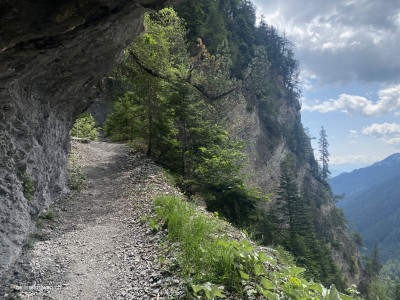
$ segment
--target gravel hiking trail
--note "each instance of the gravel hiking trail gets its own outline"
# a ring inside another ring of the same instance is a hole
[[[178,194],[177,190],[166,183],[162,170],[140,152],[129,149],[124,145],[101,142],[93,142],[86,144],[71,141],[71,152],[80,170],[86,177],[81,192],[73,191],[55,201],[47,211],[56,213],[54,220],[37,218],[36,223],[39,228],[30,237],[35,241],[25,249],[19,261],[9,271],[0,285],[0,299],[78,299],[82,300],[99,299],[179,299],[183,294],[183,285],[178,277],[161,268],[159,260],[160,241],[165,233],[153,233],[145,220],[151,214],[151,197],[159,193]]]

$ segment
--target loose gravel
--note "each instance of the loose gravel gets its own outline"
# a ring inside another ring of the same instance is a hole
[[[100,142],[84,144],[73,141],[71,145],[71,151],[80,170],[86,177],[81,192],[73,191],[57,200],[49,207],[49,211],[57,213],[55,220],[37,219],[38,231],[27,240],[27,248],[17,264],[10,270],[0,286],[0,299],[150,299],[180,299],[184,293],[184,286],[178,275],[163,269],[159,261],[160,243],[164,236],[163,232],[154,233],[145,220],[151,215],[151,198],[158,193],[179,194],[177,190],[169,185],[164,178],[162,170],[141,153],[128,149],[125,145]]]

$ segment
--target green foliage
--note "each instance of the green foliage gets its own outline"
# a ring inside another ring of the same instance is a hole
[[[329,155],[328,148],[329,144],[327,139],[327,135],[325,130],[323,126],[321,128],[319,140],[318,139],[320,155],[320,161],[322,166],[321,171],[321,179],[326,183],[329,178],[330,172],[328,167],[329,159]]]
[[[76,157],[75,158],[74,153],[70,153],[69,156],[68,164],[67,177],[67,186],[72,190],[74,190],[80,192],[86,179],[86,176],[82,173],[79,165],[78,165]]]
[[[242,171],[244,154],[240,151],[244,149],[244,144],[236,141],[230,141],[220,145],[213,145],[209,148],[201,147],[202,155],[202,162],[199,163],[196,173],[196,180],[199,185],[199,189],[207,201],[207,206],[210,211],[217,211],[221,213],[229,220],[239,225],[249,225],[257,219],[257,205],[263,198],[257,189],[246,186]]]
[[[184,41],[185,31],[180,20],[172,9],[168,8],[156,13],[147,14],[145,18],[146,32],[138,37],[127,50],[128,54],[123,65],[119,71],[119,78],[128,85],[129,90],[117,97],[113,110],[108,117],[104,127],[105,134],[113,140],[118,141],[141,139],[147,144],[147,155],[161,162],[180,177],[181,187],[189,194],[202,193],[210,210],[219,211],[231,221],[243,226],[251,223],[256,217],[256,205],[262,197],[256,189],[247,187],[244,183],[244,176],[241,172],[244,146],[237,142],[228,140],[227,132],[219,126],[214,113],[222,102],[222,96],[227,90],[235,88],[236,81],[229,79],[231,62],[226,49],[221,45],[220,50],[222,54],[210,55],[200,39],[198,43],[198,53],[189,60]]]
[[[391,299],[400,300],[400,261],[397,259],[391,259],[384,264],[380,272],[378,277],[384,288],[387,292],[387,296],[391,298]]]
[[[89,113],[85,112],[78,116],[78,117],[73,127],[70,132],[71,136],[82,138],[85,138],[96,141],[98,140],[99,128],[95,126],[95,121],[94,119]]]
[[[25,171],[20,173],[19,172],[19,177],[22,182],[23,192],[24,196],[28,201],[32,201],[35,190],[35,186],[33,182],[30,178]]]
[[[382,300],[386,300],[390,299],[387,297],[386,291],[387,292],[382,284],[379,279],[376,278],[372,280],[373,281],[369,284],[368,289],[367,296],[367,300],[375,300],[377,299]]]
[[[181,20],[172,8],[166,8],[156,12],[146,13],[144,22],[145,26],[145,33],[138,36],[128,49],[128,56],[131,50],[142,64],[162,76],[177,76],[187,72],[188,56],[186,48],[185,37],[186,31]],[[127,64],[129,61],[129,55],[127,58]]]
[[[395,286],[394,292],[393,295],[394,296],[393,299],[396,300],[400,300],[400,282],[398,281]]]
[[[224,298],[226,297],[222,294],[222,290],[216,285],[211,284],[210,282],[207,282],[203,285],[196,285],[192,284],[191,286],[193,290],[195,296],[197,296],[200,291],[203,291],[207,299],[213,299],[216,297]]]
[[[339,293],[334,285],[327,289],[321,285],[305,280],[301,275],[306,269],[290,265],[278,264],[278,260],[273,255],[257,251],[250,242],[246,240],[238,241],[227,238],[224,232],[225,224],[214,215],[208,215],[198,212],[193,205],[173,196],[159,196],[154,201],[154,208],[158,217],[163,220],[168,231],[168,236],[172,243],[178,246],[178,260],[184,277],[190,285],[195,295],[204,294],[207,299],[230,296],[240,299],[254,299],[260,295],[272,299],[278,299],[282,297],[296,299],[344,299],[352,299],[352,297]]]
[[[245,0],[189,1],[182,4],[178,10],[181,17],[185,17],[188,32],[190,59],[185,42],[186,31],[181,20],[171,8],[146,15],[145,22],[146,31],[127,48],[124,63],[116,72],[116,76],[125,88],[116,98],[114,108],[105,125],[105,134],[113,140],[130,141],[133,145],[147,145],[147,153],[168,168],[176,176],[178,184],[187,195],[200,194],[211,211],[217,211],[231,222],[251,229],[266,243],[280,243],[295,256],[298,264],[307,267],[306,277],[320,280],[327,284],[335,283],[341,291],[345,285],[326,244],[316,238],[323,236],[316,228],[326,224],[331,225],[331,220],[326,221],[318,211],[324,197],[299,190],[292,174],[287,173],[281,183],[279,211],[271,212],[262,217],[258,205],[263,198],[257,189],[245,185],[245,177],[242,173],[244,144],[229,140],[222,126],[220,112],[230,104],[228,94],[241,87],[249,109],[258,113],[262,124],[268,134],[268,151],[283,141],[298,158],[294,163],[309,164],[316,175],[318,171],[309,140],[299,119],[283,124],[280,116],[282,108],[289,104],[294,111],[299,110],[297,82],[298,66],[293,53],[293,45],[284,37],[279,36],[277,30],[263,21],[256,28],[254,9],[250,2]],[[210,280],[204,279],[199,285],[199,293],[213,292],[212,286],[204,284]],[[257,286],[249,294],[257,293]],[[322,189],[321,195],[328,192]]]
[[[310,203],[304,195],[300,195],[298,187],[292,169],[292,162],[289,155],[281,166],[280,184],[276,192],[276,199],[274,207],[267,212],[259,226],[258,231],[265,244],[276,244],[283,245],[295,258],[296,264],[307,268],[306,277],[315,279],[327,285],[334,284],[341,290],[345,290],[346,286],[339,269],[333,259],[331,251],[325,243],[317,239],[315,228],[313,222],[315,222],[315,216],[310,213],[311,210]]]
[[[117,97],[112,113],[108,116],[105,126],[105,135],[115,141],[132,141],[136,139],[142,139],[147,143],[147,156],[161,156],[179,151],[175,136],[177,132],[174,126],[174,109],[171,103],[172,94],[176,87],[172,82],[178,77],[186,74],[189,61],[184,40],[185,30],[176,14],[172,8],[167,8],[157,12],[146,14],[145,19],[146,32],[139,36],[126,50],[127,54],[124,63],[117,72],[117,76],[126,86],[127,90]],[[171,82],[163,79],[168,77]]]
[[[47,220],[51,220],[51,221],[55,219],[57,216],[58,215],[54,212],[52,211],[48,211],[44,213],[39,216],[40,219]]]
[[[210,0],[202,1],[189,0],[185,2],[177,8],[178,13],[185,21],[189,30],[188,37],[189,42],[193,43],[200,37],[210,50],[213,55],[217,54],[219,46],[226,41],[228,42],[228,47],[233,64],[232,71],[233,76],[240,79],[243,78],[245,69],[250,62],[254,53],[254,46],[255,24],[256,18],[254,6],[248,1],[239,1],[235,0],[215,1]]]
[[[137,128],[139,127],[138,108],[134,101],[135,95],[131,92],[126,92],[126,93],[118,97],[114,103],[111,113],[107,116],[107,120],[103,126],[104,133],[106,137],[109,137],[113,141],[131,141],[139,136],[139,131]]]
[[[372,277],[378,276],[383,266],[380,261],[378,244],[376,242],[374,248],[371,253],[371,254],[366,256],[365,259],[365,269],[368,275]]]
[[[353,232],[352,235],[352,237],[355,243],[360,247],[364,246],[363,245],[363,241],[360,233],[356,232]]]
[[[347,221],[343,210],[342,209],[335,206],[331,211],[330,214],[330,216],[333,226],[337,227],[346,228],[347,224]]]

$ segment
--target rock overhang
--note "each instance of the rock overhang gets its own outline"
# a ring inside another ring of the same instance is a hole
[[[148,9],[156,9],[182,1],[166,1],[144,0],[131,1],[123,0],[49,1],[44,0],[32,1],[17,0],[15,1],[1,1],[0,6],[0,274],[10,266],[19,254],[25,237],[32,228],[30,216],[39,212],[66,189],[66,168],[69,143],[69,130],[78,114],[87,107],[97,91],[96,86],[107,73],[111,71],[122,58],[124,49],[143,29],[143,16]],[[28,199],[24,186],[28,182],[34,186],[32,193],[32,201]]]

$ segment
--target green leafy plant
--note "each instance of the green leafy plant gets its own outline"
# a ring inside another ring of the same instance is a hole
[[[191,285],[192,288],[194,292],[194,295],[197,296],[200,291],[203,291],[204,292],[207,299],[213,299],[216,297],[224,298],[226,297],[222,294],[222,290],[216,285],[212,284],[209,282],[208,282],[203,285]]]
[[[33,182],[29,177],[25,171],[19,174],[20,180],[22,181],[23,191],[24,196],[28,201],[32,201],[33,200],[33,196],[35,189],[34,183]]]
[[[158,220],[157,218],[149,217],[147,217],[146,220],[148,225],[152,228],[153,232],[157,232],[159,231]]]

